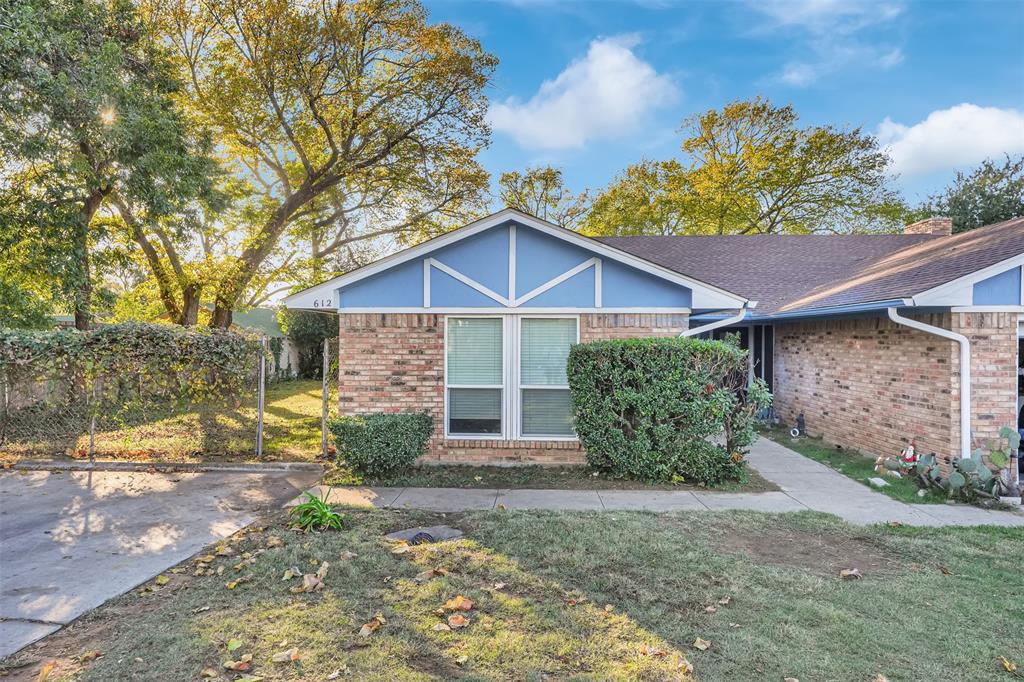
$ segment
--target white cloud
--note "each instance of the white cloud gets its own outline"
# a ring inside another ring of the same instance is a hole
[[[1010,108],[982,107],[967,102],[950,108],[931,112],[923,121],[910,126],[895,122],[887,117],[879,126],[876,133],[881,144],[887,148],[894,161],[893,170],[905,176],[919,175],[937,171],[946,171],[976,164],[985,159],[1024,152],[1024,112]]]
[[[799,26],[816,33],[851,33],[871,25],[890,21],[903,12],[902,4],[895,2],[864,2],[860,0],[758,0],[750,4],[771,19],[773,28],[783,26]]]
[[[639,42],[637,36],[621,36],[592,41],[586,55],[573,61],[553,80],[544,81],[529,101],[522,102],[515,98],[493,103],[488,111],[488,119],[495,130],[509,134],[523,147],[547,149],[580,148],[590,139],[621,135],[634,129],[650,111],[673,101],[678,95],[678,89],[669,76],[661,74],[633,53],[632,48]]]
[[[813,57],[807,59],[790,61],[770,80],[796,87],[806,87],[823,77],[849,67],[861,68],[868,66],[883,69],[890,69],[900,64],[904,57],[901,49],[864,40],[861,34],[866,29],[891,22],[903,12],[903,6],[898,3],[855,2],[851,0],[762,0],[748,5],[767,19],[756,28],[761,33],[770,32],[773,36],[786,29],[807,39],[806,45]]]

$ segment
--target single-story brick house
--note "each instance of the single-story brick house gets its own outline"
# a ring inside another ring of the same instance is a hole
[[[1024,219],[1016,219],[953,236],[949,219],[933,218],[908,226],[902,234],[773,236],[651,236],[590,238],[509,208],[287,298],[287,307],[338,313],[341,413],[426,410],[435,417],[436,429],[427,458],[434,461],[476,463],[576,463],[584,458],[572,431],[564,362],[571,343],[622,337],[738,333],[751,352],[750,375],[765,378],[774,393],[776,414],[787,424],[803,413],[809,434],[872,454],[895,454],[913,437],[922,449],[949,457],[1019,421]]]

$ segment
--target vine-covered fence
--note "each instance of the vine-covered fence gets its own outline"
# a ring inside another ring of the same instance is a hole
[[[138,452],[171,458],[200,453],[207,455],[249,455],[258,452],[261,420],[261,366],[267,356],[267,348],[259,339],[231,332],[131,323],[103,326],[88,332],[65,330],[46,332],[0,331],[0,452],[15,454],[123,455]]]

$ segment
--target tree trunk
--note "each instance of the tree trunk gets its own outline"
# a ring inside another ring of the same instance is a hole
[[[221,281],[216,292],[214,310],[209,327],[227,329],[231,326],[233,309],[237,304],[260,266],[277,244],[291,217],[297,210],[314,198],[315,193],[309,184],[304,184],[275,210],[261,231],[260,238],[246,248],[238,258],[236,272],[229,280]]]
[[[214,309],[209,326],[213,328],[228,329],[232,323],[233,309],[234,303],[229,303],[219,297],[216,299]]]
[[[183,298],[180,318],[178,323],[183,326],[193,326],[197,324],[198,320],[198,313],[200,305],[200,287],[194,284],[189,284],[183,288]]]
[[[75,328],[79,330],[88,330],[92,325],[92,306],[93,285],[91,279],[91,266],[88,239],[89,226],[93,217],[110,190],[100,188],[94,190],[83,203],[79,216],[79,224],[75,236],[75,250],[80,260],[80,279],[76,286],[74,306]]]

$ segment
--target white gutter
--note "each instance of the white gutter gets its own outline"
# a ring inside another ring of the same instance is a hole
[[[690,337],[722,327],[732,325],[743,321],[748,310],[748,303],[744,303],[739,310],[737,315],[720,320],[701,326],[685,330],[678,335],[678,337]],[[754,301],[750,307],[757,305]]]
[[[960,434],[961,438],[960,453],[960,458],[968,458],[971,454],[971,371],[970,364],[971,356],[969,339],[964,335],[941,328],[929,325],[900,315],[895,307],[887,308],[889,318],[895,323],[955,341],[959,344],[960,354]]]

